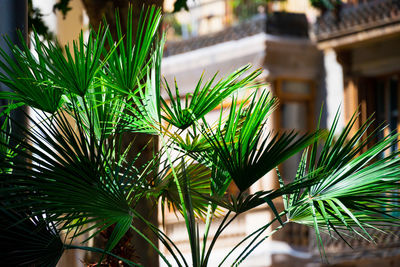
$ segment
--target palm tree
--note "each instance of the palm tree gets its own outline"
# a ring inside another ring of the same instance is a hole
[[[249,72],[250,66],[244,66],[221,80],[200,78],[192,94],[181,95],[177,83],[171,86],[165,82],[164,87],[169,97],[168,101],[161,96],[160,68],[164,38],[157,38],[157,29],[161,18],[160,11],[153,7],[142,13],[141,22],[135,39],[132,35],[132,24],[129,16],[125,35],[121,30],[115,38],[105,26],[91,31],[85,43],[82,33],[77,42],[64,49],[56,45],[42,43],[36,33],[32,41],[33,54],[27,46],[19,47],[9,42],[15,59],[0,51],[2,72],[0,80],[14,91],[1,93],[1,97],[13,101],[2,114],[6,117],[9,110],[22,105],[31,106],[32,112],[27,115],[31,127],[15,124],[23,135],[15,136],[4,126],[1,131],[0,194],[0,254],[8,265],[27,265],[54,266],[66,250],[79,249],[101,254],[100,262],[114,264],[119,261],[128,266],[140,266],[140,259],[122,253],[116,246],[130,228],[150,244],[168,266],[207,266],[218,238],[239,215],[262,205],[270,206],[276,217],[236,244],[219,265],[228,261],[238,265],[264,240],[290,222],[308,225],[314,228],[323,255],[322,232],[337,234],[345,240],[353,234],[372,240],[369,229],[385,231],[385,227],[397,224],[398,220],[393,214],[399,210],[399,156],[387,151],[399,138],[394,134],[374,143],[374,133],[366,136],[371,120],[362,126],[353,137],[348,137],[356,119],[355,115],[336,140],[334,136],[339,114],[329,131],[318,130],[302,135],[295,132],[279,133],[267,130],[265,124],[278,102],[257,80],[261,70]],[[186,258],[171,238],[144,217],[136,208],[142,199],[155,199],[154,206],[171,207],[181,213],[185,223],[191,250],[191,259]],[[121,141],[123,133],[149,133],[159,138],[161,146],[151,159],[139,165],[140,153],[131,161],[127,155],[136,148],[134,139],[125,147]],[[293,155],[302,151],[303,155],[293,182],[285,184],[276,167]],[[280,188],[249,193],[248,188],[271,171],[276,171],[280,180]],[[204,117],[228,98],[231,102],[230,109],[220,111],[220,117],[213,125]],[[110,237],[103,248],[90,247],[85,243],[103,231],[111,231]],[[154,235],[173,257],[168,259],[151,239]],[[243,101],[237,100],[240,89],[254,92]],[[284,209],[280,211],[272,201],[283,197]],[[238,187],[238,194],[228,194],[228,187],[232,182]],[[82,244],[76,245],[71,242],[82,235],[86,237]],[[136,220],[148,227],[146,232],[137,227]],[[232,252],[240,248],[239,256],[232,258]],[[205,231],[200,233],[199,226],[204,220]],[[267,230],[277,222],[279,226],[273,231]],[[211,233],[214,222],[218,224],[215,232]]]

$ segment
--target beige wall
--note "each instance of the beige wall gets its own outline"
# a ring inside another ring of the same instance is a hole
[[[311,6],[310,1],[311,0],[286,0],[288,1],[278,2],[273,5],[274,12],[275,11],[284,11],[294,13],[305,13],[308,19],[311,23],[315,21],[319,13],[319,11]]]
[[[80,31],[88,29],[88,20],[85,13],[81,0],[72,0],[70,3],[71,10],[70,10],[65,18],[63,16],[59,11],[57,14],[57,38],[60,44],[63,45],[70,43],[78,38]]]

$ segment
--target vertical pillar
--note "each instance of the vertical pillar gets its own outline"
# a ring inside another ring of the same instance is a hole
[[[28,5],[27,0],[0,0],[0,9],[1,13],[0,20],[0,47],[8,54],[12,54],[3,37],[4,36],[8,36],[12,42],[18,44],[19,41],[17,33],[17,29],[21,30],[26,42],[28,38]],[[20,108],[20,109],[14,111],[12,114],[13,119],[21,124],[27,123],[24,114],[24,109]],[[0,91],[5,91],[10,90],[5,85],[0,83]],[[0,105],[3,106],[7,104],[6,100],[0,100]]]

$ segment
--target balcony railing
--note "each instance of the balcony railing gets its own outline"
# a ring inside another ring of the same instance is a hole
[[[325,13],[317,21],[315,30],[318,41],[322,41],[332,39],[370,29],[381,27],[395,23],[400,23],[400,0],[369,0],[367,1],[361,1],[357,4],[351,4],[353,3],[339,5],[333,10]]]

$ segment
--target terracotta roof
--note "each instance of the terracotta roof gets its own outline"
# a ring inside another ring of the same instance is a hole
[[[400,0],[370,0],[357,4],[344,4],[335,11],[328,12],[319,18],[315,26],[315,30],[318,41],[324,41],[355,33],[396,23],[400,23]]]
[[[210,34],[199,36],[184,40],[178,41],[171,41],[167,42],[164,51],[164,57],[170,56],[187,52],[198,49],[215,45],[221,43],[229,41],[236,40],[257,34],[265,31],[266,25],[266,16],[257,16],[250,20],[241,23],[237,25],[228,27],[221,31]]]

